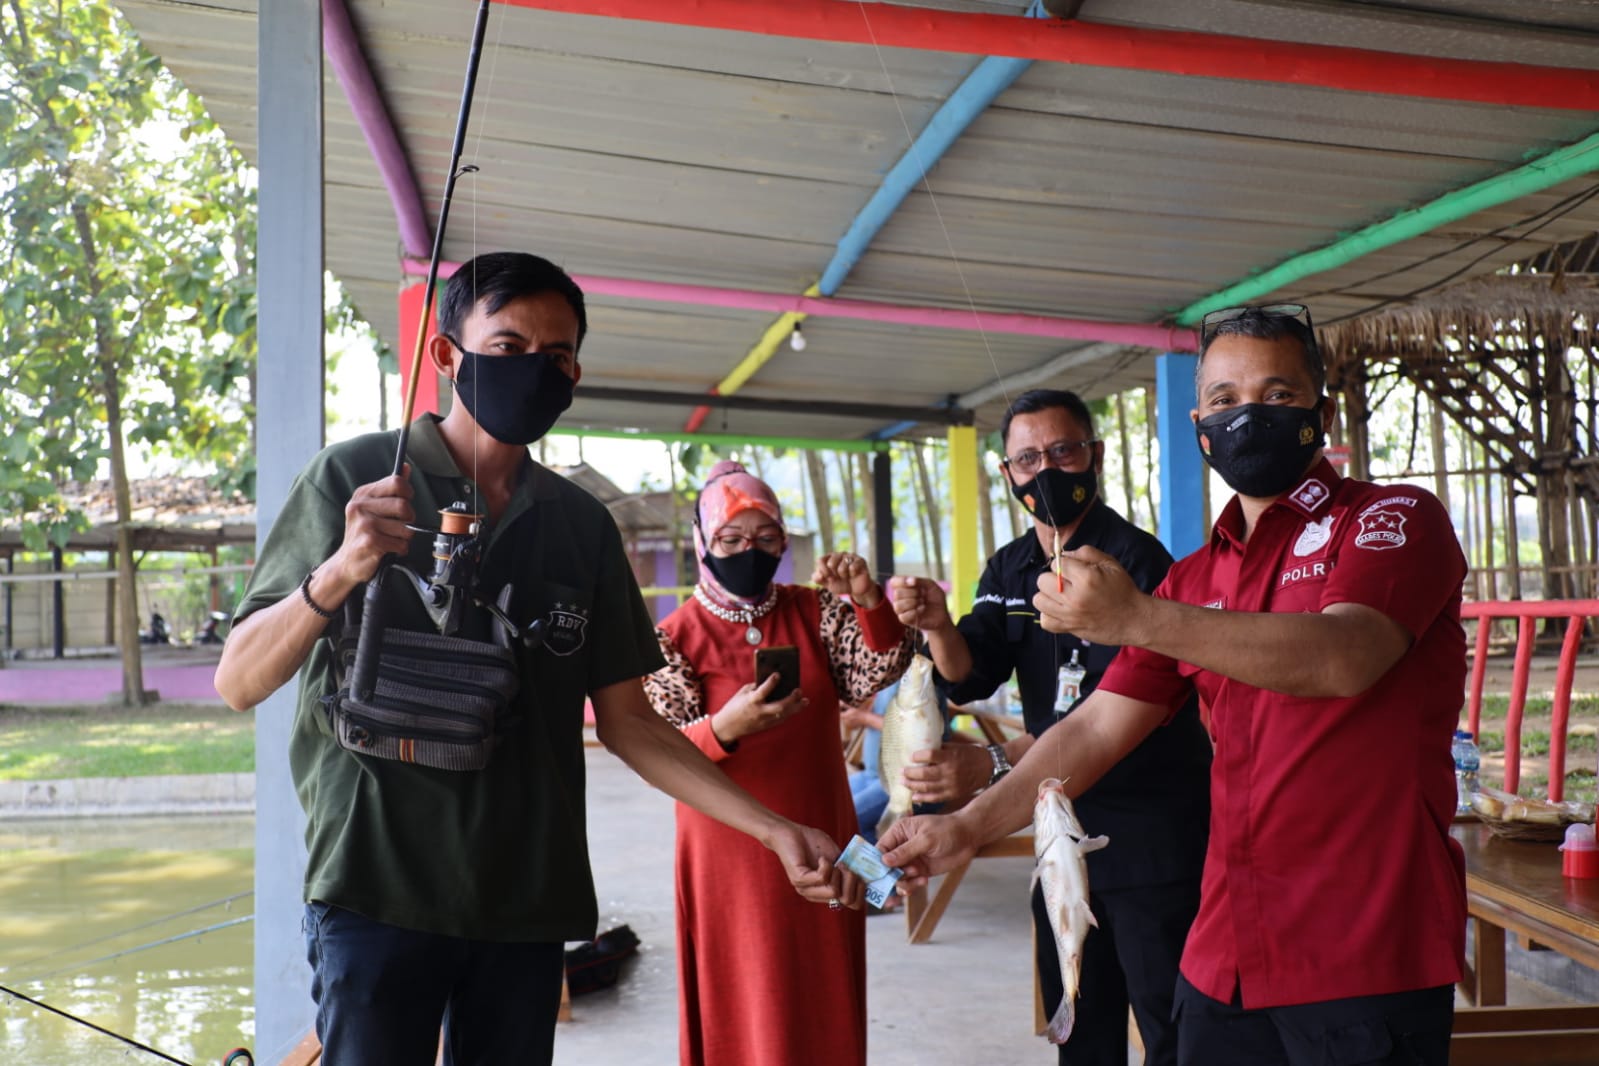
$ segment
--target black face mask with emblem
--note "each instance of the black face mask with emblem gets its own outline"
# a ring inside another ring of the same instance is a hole
[[[1092,468],[1079,472],[1071,472],[1045,465],[1029,482],[1012,486],[1013,495],[1038,519],[1058,529],[1069,525],[1086,511],[1097,495],[1097,474]]]
[[[740,552],[726,556],[717,556],[708,551],[701,559],[718,583],[731,594],[745,600],[753,600],[763,595],[771,583],[781,558],[755,546]]]
[[[1196,425],[1197,441],[1206,461],[1236,493],[1253,498],[1271,498],[1291,489],[1304,475],[1314,455],[1324,444],[1321,413],[1323,398],[1308,408],[1268,404],[1246,404],[1200,419]]]

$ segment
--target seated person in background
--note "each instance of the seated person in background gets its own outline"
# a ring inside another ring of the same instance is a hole
[[[897,682],[874,697],[871,709],[847,705],[841,707],[841,722],[846,729],[860,729],[863,733],[859,752],[862,768],[851,772],[849,779],[860,835],[875,844],[877,823],[887,806],[888,794],[880,780],[880,755],[883,718],[881,710],[898,686]]]

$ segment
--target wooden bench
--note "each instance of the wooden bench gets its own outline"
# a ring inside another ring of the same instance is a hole
[[[1468,915],[1475,924],[1475,944],[1461,988],[1466,999],[1475,1006],[1457,1011],[1450,1056],[1453,1066],[1489,1066],[1591,1063],[1599,1060],[1599,1006],[1506,1008],[1506,930],[1515,932],[1591,967],[1599,967],[1599,879],[1571,880],[1561,876],[1561,855],[1554,844],[1498,840],[1480,823],[1461,823],[1451,829],[1466,854]]]
[[[943,877],[931,902],[927,901],[926,888],[916,888],[906,900],[907,935],[909,942],[915,944],[926,943],[931,937],[969,868],[969,863],[951,871]],[[969,715],[975,722],[988,744],[1002,743],[1026,730],[1019,716],[999,715],[956,707],[952,709],[955,713]],[[978,850],[974,858],[1033,856],[1033,840],[1031,834],[1017,834],[984,846]]]

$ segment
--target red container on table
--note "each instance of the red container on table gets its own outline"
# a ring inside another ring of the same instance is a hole
[[[1565,842],[1559,847],[1563,854],[1562,871],[1564,877],[1578,879],[1599,878],[1599,844],[1596,840],[1594,825],[1574,824],[1567,828]]]

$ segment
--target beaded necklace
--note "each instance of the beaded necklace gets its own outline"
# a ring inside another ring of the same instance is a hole
[[[752,606],[736,609],[731,609],[716,603],[702,585],[695,585],[694,596],[701,606],[715,617],[728,622],[741,623],[746,626],[744,637],[747,643],[753,646],[761,643],[763,636],[760,629],[753,624],[755,620],[763,617],[773,609],[777,600],[777,585],[773,582],[767,595],[761,603]]]

